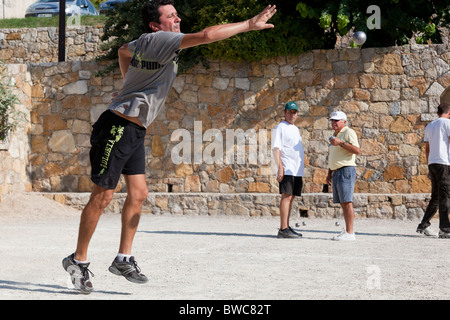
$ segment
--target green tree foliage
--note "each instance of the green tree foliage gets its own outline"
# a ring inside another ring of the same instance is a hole
[[[124,44],[139,38],[144,32],[141,15],[141,7],[149,0],[130,0],[116,5],[115,9],[106,12],[107,20],[104,26],[104,32],[101,40],[103,41],[102,48],[106,53],[98,58],[102,61],[116,61],[98,73],[101,75],[109,73],[118,67],[118,49]],[[184,23],[190,24],[191,16],[190,18],[191,10],[187,0],[180,0],[176,2],[179,13]],[[187,15],[183,16],[183,9],[186,9]],[[183,17],[187,17],[186,21],[184,21]]]
[[[237,22],[251,18],[260,12],[270,3],[276,4],[278,11],[269,22],[276,26],[272,29],[242,33],[226,40],[199,47],[198,51],[202,56],[225,59],[233,61],[255,61],[276,56],[297,55],[308,50],[322,47],[326,45],[326,37],[317,26],[307,24],[300,19],[299,13],[295,11],[296,1],[286,1],[236,0],[217,0],[213,1],[207,0],[198,1],[199,6],[197,12],[199,18],[194,25],[193,31],[199,31],[209,26],[219,24]]]
[[[278,13],[269,21],[275,25],[274,29],[256,31],[240,34],[224,41],[183,50],[180,56],[181,70],[185,70],[194,63],[202,61],[206,58],[220,58],[233,61],[254,61],[276,56],[295,55],[316,48],[333,47],[329,36],[324,34],[318,25],[300,20],[300,13],[295,10],[298,1],[286,0],[271,1],[265,0],[175,0],[175,6],[181,19],[181,30],[185,33],[197,32],[211,25],[243,21],[257,15],[268,3],[277,5]],[[105,43],[103,49],[108,51],[100,60],[117,60],[117,49],[125,43],[138,38],[143,32],[140,12],[140,8],[148,0],[129,0],[107,14],[107,18],[102,39]],[[108,72],[118,66],[116,63],[102,73]]]
[[[8,136],[8,134],[18,126],[20,122],[24,121],[25,115],[23,112],[18,111],[15,107],[19,102],[19,98],[15,95],[13,91],[13,87],[10,82],[11,79],[8,77],[6,68],[3,62],[0,62],[0,141],[5,140]]]
[[[438,27],[445,25],[450,21],[450,0],[383,0],[379,1],[367,0],[342,0],[338,1],[290,0],[175,0],[175,6],[181,19],[181,30],[185,33],[197,32],[211,25],[243,21],[257,15],[267,4],[276,4],[278,12],[270,21],[276,27],[272,29],[243,33],[219,42],[183,50],[180,57],[181,71],[185,70],[191,65],[206,58],[223,59],[234,61],[254,61],[277,56],[295,55],[314,49],[328,49],[334,47],[337,34],[346,35],[350,29],[365,31],[367,35],[367,41],[364,46],[381,47],[407,44],[414,35],[418,43],[441,43]],[[147,0],[129,0],[108,14],[102,40],[106,43],[103,48],[108,52],[100,59],[117,61],[117,50],[122,44],[138,38],[143,32],[140,9]],[[380,29],[368,29],[367,22],[371,15],[366,9],[373,4],[380,8]],[[106,72],[118,65],[114,64]]]
[[[130,0],[119,5],[113,10],[106,12],[107,20],[104,26],[104,32],[101,40],[103,41],[102,48],[106,52],[98,60],[112,60],[117,61],[118,55],[118,50],[122,45],[138,38],[143,34],[144,30],[142,24],[140,9],[147,0]],[[118,61],[104,70],[99,73],[101,74],[107,73],[118,67]]]
[[[450,21],[450,0],[444,0],[384,0],[378,1],[366,0],[317,1],[303,0],[295,7],[305,21],[319,24],[323,33],[345,35],[352,27],[356,31],[364,31],[367,35],[366,47],[381,47],[408,44],[414,35],[417,43],[441,43],[438,27],[447,25]],[[367,10],[371,5],[376,5],[380,10],[380,28],[367,28],[367,21],[373,13]]]

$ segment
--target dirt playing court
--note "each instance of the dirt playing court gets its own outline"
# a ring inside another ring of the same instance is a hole
[[[145,285],[133,284],[107,270],[117,251],[120,231],[120,216],[116,214],[103,214],[90,246],[89,256],[95,292],[87,296],[79,294],[71,287],[68,275],[61,266],[61,260],[75,250],[80,212],[38,195],[6,196],[0,206],[0,254],[6,261],[0,269],[0,299],[49,299],[53,300],[78,299],[86,300],[109,299],[220,300],[224,299],[241,300],[346,299],[450,299],[450,240],[426,238],[415,233],[418,221],[359,219],[355,221],[357,242],[331,242],[331,237],[341,231],[333,219],[301,218],[298,229],[303,235],[303,239],[276,239],[279,218],[257,218],[230,216],[167,216],[143,215],[135,238],[134,254],[143,272],[151,280]],[[432,226],[438,232],[438,219],[433,219]]]

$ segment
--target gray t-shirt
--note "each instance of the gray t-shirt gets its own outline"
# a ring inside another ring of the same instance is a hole
[[[128,48],[133,54],[131,62],[122,88],[117,97],[114,98],[108,109],[117,111],[125,115],[132,117],[137,117],[142,124],[147,128],[154,120],[163,107],[177,73],[179,48],[184,34],[178,33],[158,31],[154,33],[143,34],[140,38],[128,44]]]

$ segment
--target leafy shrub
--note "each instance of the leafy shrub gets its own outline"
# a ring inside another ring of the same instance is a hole
[[[367,35],[366,47],[383,47],[408,44],[414,36],[417,43],[442,43],[438,27],[445,27],[450,21],[450,8],[449,1],[440,1],[418,0],[411,1],[397,0],[383,0],[375,2],[380,11],[380,29],[374,28],[369,24],[370,28],[366,25],[373,12],[367,9],[375,3],[371,0],[351,0],[329,1],[302,0],[296,7],[304,22],[317,23],[322,29],[322,33],[327,33],[331,35],[344,35],[353,28],[357,31],[364,31]]]
[[[24,114],[21,112],[15,109],[16,104],[19,102],[18,97],[14,94],[12,85],[11,86],[9,77],[6,76],[6,68],[4,64],[0,62],[0,129],[0,141],[7,139],[9,133],[17,127],[20,122],[24,120]]]
[[[312,49],[329,49],[335,46],[337,35],[346,35],[351,29],[365,31],[367,35],[366,47],[382,47],[407,44],[414,36],[417,43],[441,43],[439,28],[450,22],[450,8],[449,1],[441,1],[417,0],[413,1],[395,0],[382,0],[376,2],[381,12],[381,29],[368,29],[367,24],[370,14],[366,10],[373,4],[373,0],[342,0],[338,1],[290,0],[175,0],[175,6],[182,20],[181,27],[184,33],[197,32],[212,25],[242,21],[254,16],[270,3],[276,5],[278,12],[269,22],[275,25],[274,29],[243,33],[226,40],[185,50],[180,55],[180,71],[186,70],[193,64],[208,58],[236,61],[255,61],[278,56],[296,55]],[[117,60],[117,49],[123,44],[137,38],[143,33],[139,8],[148,0],[130,0],[108,15],[108,19],[105,26],[103,40],[108,41],[104,48],[109,51],[101,59],[108,60]],[[118,64],[112,64],[109,69],[115,68]]]
[[[270,21],[276,28],[239,34],[223,41],[184,50],[180,53],[180,71],[188,69],[191,65],[200,61],[205,61],[205,58],[222,59],[233,61],[255,61],[278,56],[296,55],[315,48],[329,48],[334,45],[329,36],[323,33],[319,25],[305,23],[300,17],[300,13],[295,10],[297,1],[286,0],[269,2],[277,6],[278,11]],[[253,17],[269,4],[268,0],[175,0],[175,6],[181,19],[181,30],[185,33],[197,32],[209,26],[213,25],[243,21]],[[138,38],[144,31],[142,25],[140,13],[140,8],[148,0],[129,0],[108,14],[102,40],[106,43],[102,48],[108,52],[100,60],[117,60],[117,50],[122,44]],[[105,73],[118,66],[117,62],[102,72]]]

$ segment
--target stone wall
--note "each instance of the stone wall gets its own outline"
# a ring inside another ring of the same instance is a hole
[[[96,62],[74,61],[70,62],[39,64],[30,64],[30,70],[33,83],[32,91],[33,109],[31,113],[31,144],[30,163],[32,167],[33,191],[50,191],[65,192],[90,191],[92,186],[90,178],[89,154],[91,126],[102,112],[106,109],[113,92],[119,90],[122,83],[118,71],[116,74],[100,78],[94,75],[102,65]]]
[[[31,151],[30,144],[30,114],[32,105],[31,100],[31,92],[32,85],[30,73],[26,65],[14,64],[16,65],[5,65],[6,69],[1,74],[1,81],[8,81],[14,88],[13,92],[18,98],[20,102],[15,108],[24,114],[25,118],[25,122],[20,122],[18,127],[9,136],[6,140],[0,142],[0,203],[5,195],[12,192],[18,192],[31,191],[32,187],[31,178],[31,171],[29,164],[28,157]]]
[[[250,217],[262,217],[279,216],[280,195],[263,193],[237,193],[233,194],[207,193],[150,193],[142,208],[142,213],[146,214],[197,215],[234,215]],[[417,220],[422,218],[427,204],[430,198],[430,194],[395,194],[391,195],[381,194],[370,194],[356,193],[354,199],[355,217],[360,218],[375,218],[380,219]],[[317,218],[342,218],[342,210],[339,204],[333,204],[331,193],[309,193],[297,198],[292,207],[292,216],[293,222],[300,217]],[[82,210],[89,199],[90,193],[41,193],[46,197],[77,209]],[[104,213],[117,213],[121,211],[126,197],[126,193],[115,193],[112,201],[106,209]]]
[[[42,27],[40,28],[8,29],[0,29],[0,59],[6,63],[13,64],[31,62],[35,63],[58,62],[58,28],[54,27],[46,28]],[[102,53],[100,46],[101,42],[100,39],[103,32],[102,27],[96,26],[82,26],[78,27],[66,27],[66,61],[80,60],[87,61],[93,60]]]
[[[200,65],[177,77],[166,104],[166,108],[149,128],[146,141],[148,169],[147,178],[151,192],[164,192],[277,193],[277,184],[266,158],[252,163],[249,158],[255,150],[247,142],[244,162],[231,164],[219,157],[209,164],[204,157],[195,163],[195,157],[188,156],[190,163],[174,163],[172,151],[187,136],[191,141],[191,153],[198,146],[206,155],[214,146],[211,136],[225,140],[227,129],[258,134],[257,147],[270,147],[270,131],[283,117],[282,107],[286,101],[296,101],[301,109],[297,124],[300,129],[305,149],[305,162],[304,193],[323,192],[327,170],[328,138],[332,133],[327,118],[333,110],[344,110],[349,117],[350,124],[358,134],[362,152],[358,159],[358,178],[356,189],[358,193],[391,194],[426,193],[430,191],[423,141],[424,127],[434,118],[440,94],[449,83],[449,54],[446,45],[434,45],[369,49],[315,50],[298,57],[284,57],[253,63],[233,63],[222,61],[210,61],[208,70]],[[33,85],[32,141],[33,191],[90,191],[88,158],[89,136],[92,123],[107,106],[114,91],[119,89],[122,83],[119,74],[98,78],[94,73],[101,67],[95,62],[76,62],[31,65]],[[268,142],[259,139],[261,132]],[[123,183],[117,190],[123,190]]]
[[[251,63],[232,63],[224,61],[210,61],[208,69],[200,65],[177,77],[163,111],[148,129],[146,138],[147,180],[151,192],[145,207],[148,212],[182,214],[205,214],[232,213],[256,216],[277,215],[279,198],[277,185],[269,162],[270,132],[283,118],[282,106],[288,101],[296,101],[301,109],[296,125],[300,128],[305,150],[304,197],[296,205],[296,210],[306,211],[309,215],[322,217],[339,214],[339,207],[332,204],[324,184],[327,171],[328,138],[332,133],[327,118],[333,110],[342,110],[347,113],[351,127],[358,133],[362,152],[358,159],[355,207],[359,216],[401,218],[419,217],[423,212],[430,189],[424,152],[423,133],[425,126],[434,119],[440,93],[449,85],[450,56],[447,45],[413,46],[387,48],[315,50],[296,57],[284,57]],[[21,159],[16,165],[18,184],[11,183],[11,166],[1,169],[10,177],[1,179],[2,195],[16,189],[47,193],[60,202],[75,205],[74,198],[85,203],[92,186],[89,177],[89,139],[92,124],[107,107],[114,92],[120,89],[123,81],[118,73],[98,78],[95,74],[105,64],[80,59],[62,63],[31,63],[21,71],[25,95],[32,98],[22,107],[31,108],[29,125],[22,135],[23,149],[13,153]],[[227,130],[251,139],[245,141],[243,162],[238,161],[239,144],[234,142],[227,148]],[[175,163],[173,149],[180,146],[190,145],[192,150],[187,155],[188,163]],[[126,187],[121,180],[111,207],[118,210]],[[4,151],[0,156],[5,166],[11,156]],[[46,41],[50,31],[37,30]],[[23,60],[28,55],[14,50]],[[200,159],[193,154],[199,148]]]

